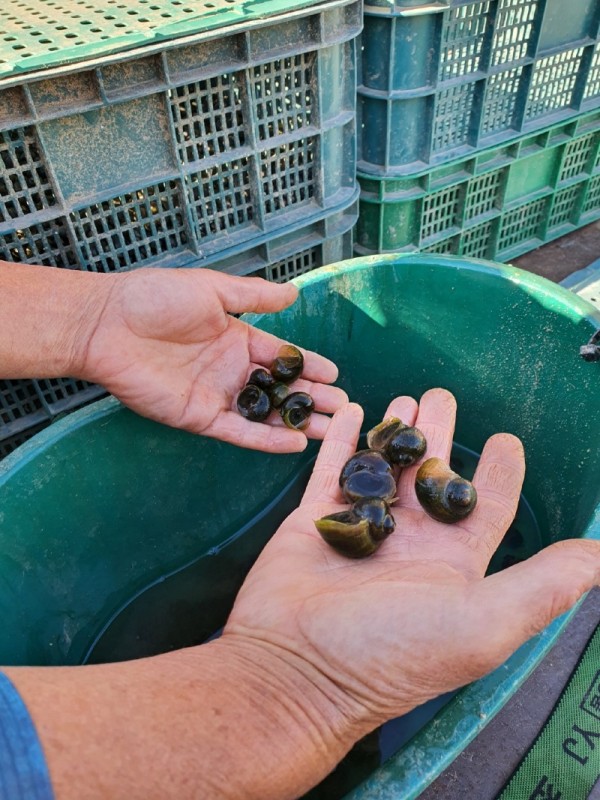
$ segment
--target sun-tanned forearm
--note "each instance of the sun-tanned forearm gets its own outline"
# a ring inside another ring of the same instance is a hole
[[[0,378],[81,376],[86,343],[101,313],[112,285],[120,276],[84,272],[76,270],[64,270],[0,261],[0,318],[2,322],[2,335],[0,339]]]
[[[291,653],[233,637],[199,647],[134,662],[76,668],[15,668],[5,670],[27,704],[41,739],[57,800],[92,798],[186,798],[277,799],[298,797],[325,776],[368,728],[350,725],[347,705],[330,682]]]

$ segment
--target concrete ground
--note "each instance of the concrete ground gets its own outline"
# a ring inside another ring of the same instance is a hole
[[[482,732],[461,754],[445,772],[421,795],[420,800],[494,800],[536,737],[553,708],[574,668],[583,648],[600,621],[600,588],[590,592],[574,618],[551,651],[526,682]],[[557,282],[600,258],[600,222],[597,222],[524,255],[512,262],[516,266]],[[590,794],[589,800],[600,800],[600,780]]]
[[[523,255],[511,262],[516,266],[542,276],[552,281],[559,282],[572,273],[585,267],[600,257],[600,220],[585,227]]]

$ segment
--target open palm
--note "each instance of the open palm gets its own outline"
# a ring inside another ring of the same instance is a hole
[[[87,349],[84,376],[103,385],[133,410],[164,423],[233,443],[239,446],[277,452],[301,451],[306,445],[306,435],[284,428],[276,412],[264,423],[249,422],[235,411],[235,401],[251,371],[259,366],[269,367],[283,341],[254,328],[231,315],[246,311],[269,312],[281,310],[296,300],[297,290],[291,285],[278,285],[256,278],[237,278],[212,271],[186,269],[167,271],[145,269],[118,276]],[[327,385],[337,379],[337,369],[333,363],[315,353],[306,351],[303,378],[294,383],[294,390],[307,391],[313,396],[317,410],[306,433],[310,437],[322,439],[330,419],[322,415],[334,412],[348,399],[341,389]]]
[[[414,491],[415,466],[401,472],[396,503],[393,508],[397,528],[374,555],[362,561],[347,560],[323,543],[313,525],[316,518],[345,508],[338,483],[340,468],[356,448],[363,414],[359,407],[351,404],[336,414],[327,434],[300,508],[284,522],[253,568],[239,594],[225,632],[265,641],[306,661],[346,695],[359,718],[368,715],[373,726],[485,674],[500,664],[522,643],[568,607],[597,580],[595,558],[584,564],[590,550],[598,553],[598,543],[578,540],[557,544],[528,560],[493,576],[483,578],[490,559],[514,517],[524,475],[524,456],[520,441],[510,434],[497,434],[486,443],[474,480],[479,500],[473,515],[458,524],[446,525],[429,518],[419,506]],[[449,458],[455,422],[455,400],[448,392],[439,389],[426,392],[419,405],[407,396],[395,399],[384,416],[397,416],[421,429],[429,442],[426,457]]]

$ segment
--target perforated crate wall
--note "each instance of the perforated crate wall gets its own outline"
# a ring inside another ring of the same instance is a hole
[[[415,176],[403,178],[382,178],[370,175],[359,176],[362,189],[355,250],[360,255],[388,252],[415,251],[456,254],[505,261],[590,222],[600,217],[600,111],[581,116],[575,121],[553,126],[532,136],[522,137],[514,143],[483,150],[476,157],[458,160]]]
[[[415,174],[428,165],[434,165],[519,136],[595,108],[600,104],[600,6],[593,0],[495,0],[446,0],[442,3],[412,2],[408,8],[375,0],[365,8],[365,25],[361,40],[358,97],[358,167],[360,172],[393,176]]]
[[[355,200],[349,207],[306,225],[296,232],[281,235],[242,253],[221,261],[213,267],[231,274],[256,276],[279,282],[287,281],[312,269],[352,257],[353,229],[358,217],[358,204]],[[36,380],[0,380],[0,459],[48,425],[58,416],[76,409],[105,395],[103,387],[70,378]]]
[[[338,1],[256,23],[253,28],[211,32],[199,41],[173,40],[149,53],[148,48],[64,70],[0,80],[0,259],[106,272],[125,270],[142,265],[165,266],[197,263],[212,264],[348,206],[358,195],[355,173],[355,38],[362,24],[360,2]]]

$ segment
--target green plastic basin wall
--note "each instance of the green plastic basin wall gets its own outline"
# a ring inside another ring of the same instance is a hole
[[[70,664],[141,656],[203,641],[223,625],[243,577],[283,517],[297,503],[318,444],[302,454],[277,456],[247,451],[164,427],[139,417],[109,398],[79,411],[47,428],[0,463],[0,664]],[[490,434],[507,430],[522,438],[528,459],[524,495],[540,529],[536,548],[567,537],[600,537],[600,429],[597,416],[600,363],[584,363],[578,351],[600,325],[600,315],[594,307],[560,287],[512,267],[443,256],[409,254],[363,258],[323,267],[296,280],[302,292],[293,307],[277,315],[249,315],[248,322],[334,359],[340,368],[340,383],[366,410],[365,429],[380,419],[392,397],[400,393],[418,397],[430,387],[444,386],[458,398],[457,444],[479,453]],[[554,642],[569,613],[525,645],[502,668],[460,691],[421,730],[352,794],[352,798],[414,798],[446,767],[516,690]]]

